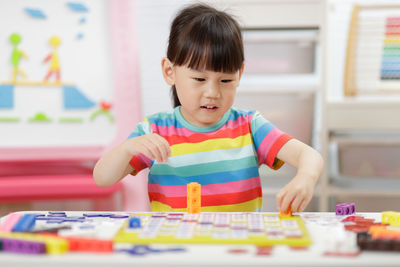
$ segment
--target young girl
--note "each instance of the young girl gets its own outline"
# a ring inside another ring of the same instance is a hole
[[[135,175],[145,168],[149,168],[148,191],[152,211],[186,211],[186,185],[191,182],[201,183],[202,211],[260,211],[262,204],[262,192],[258,169],[261,164],[266,164],[273,169],[279,169],[285,162],[297,168],[297,175],[277,193],[278,209],[285,212],[289,209],[294,212],[303,211],[312,198],[314,187],[321,173],[323,162],[321,157],[315,150],[278,129],[256,111],[247,111],[232,107],[244,66],[243,44],[240,29],[236,21],[226,13],[202,4],[195,4],[180,11],[171,26],[167,56],[161,62],[164,79],[171,86],[174,108],[171,112],[158,113],[147,117],[144,121],[138,124],[127,140],[105,154],[97,163],[94,169],[94,180],[100,186],[110,186],[129,174]]]

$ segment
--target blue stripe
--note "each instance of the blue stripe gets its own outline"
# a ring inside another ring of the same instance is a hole
[[[269,132],[273,130],[276,127],[272,124],[270,123],[266,123],[260,127],[256,132],[257,133],[253,133],[253,138],[255,146],[255,150],[257,151],[261,143]]]
[[[389,68],[381,69],[381,73],[396,73],[400,71],[400,67],[396,67],[398,68]]]
[[[193,176],[189,176],[185,177],[173,175],[159,175],[149,174],[149,184],[158,184],[162,186],[167,186],[186,185],[190,182],[197,182],[202,185],[224,183],[245,180],[255,177],[259,177],[258,166],[254,166],[256,167],[247,168],[239,170],[207,174]]]
[[[128,137],[128,139],[139,136],[145,135],[146,133],[141,124],[138,124],[132,132]]]

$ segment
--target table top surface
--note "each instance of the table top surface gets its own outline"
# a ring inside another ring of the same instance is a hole
[[[335,250],[335,246],[344,240],[343,231],[337,230],[343,228],[344,224],[341,220],[347,216],[338,216],[333,213],[311,212],[297,213],[304,221],[313,243],[306,249],[296,249],[286,245],[277,245],[264,255],[259,255],[259,248],[253,245],[237,244],[159,244],[151,244],[150,247],[155,249],[176,248],[181,250],[173,252],[151,253],[143,255],[132,255],[128,253],[114,253],[110,254],[71,252],[61,255],[26,255],[0,252],[0,266],[55,266],[94,266],[129,266],[239,266],[322,266],[400,266],[400,252],[392,252],[363,251],[356,256],[327,256],[326,253]],[[374,219],[377,223],[381,221],[381,213],[365,213],[359,212],[353,215]],[[83,212],[65,212],[70,216],[82,216]],[[113,212],[113,214],[135,214],[130,212]],[[42,211],[20,212],[23,213],[46,213]],[[0,221],[4,221],[4,216]]]

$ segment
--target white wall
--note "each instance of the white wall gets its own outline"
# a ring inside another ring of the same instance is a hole
[[[143,0],[136,0],[136,7],[137,29],[139,44],[139,63],[143,113],[144,116],[158,112],[172,109],[172,103],[170,99],[170,88],[163,79],[161,68],[161,59],[166,56],[170,25],[172,20],[180,8],[194,1],[182,0],[170,0],[172,1],[156,0],[149,1]]]

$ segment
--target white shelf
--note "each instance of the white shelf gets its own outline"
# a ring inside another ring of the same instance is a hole
[[[375,131],[366,133],[365,131],[346,131],[344,132],[334,132],[331,134],[330,141],[335,142],[342,144],[348,144],[367,145],[372,144],[387,145],[400,144],[400,131]]]
[[[244,74],[241,80],[240,85],[238,88],[238,93],[258,93],[262,92],[275,93],[312,93],[317,91],[320,87],[320,82],[317,76],[313,74],[296,74],[288,75],[284,74],[276,75],[268,75],[248,74]]]
[[[383,131],[388,130],[400,130],[400,98],[394,97],[389,97],[385,96],[385,97],[375,99],[371,98],[353,98],[345,99],[342,101],[330,102],[326,103],[327,113],[327,127],[329,131],[340,130],[351,130],[355,131],[360,130],[379,130]]]

